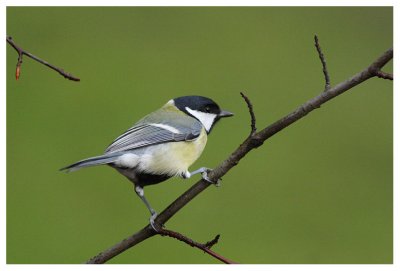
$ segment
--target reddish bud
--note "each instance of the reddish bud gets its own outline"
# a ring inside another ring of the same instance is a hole
[[[16,75],[15,73],[16,80],[18,80],[20,75],[20,66],[17,66],[16,71]]]

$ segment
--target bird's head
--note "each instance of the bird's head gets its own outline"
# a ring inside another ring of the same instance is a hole
[[[174,104],[178,109],[192,117],[193,117],[200,121],[209,134],[213,127],[221,118],[233,116],[233,113],[221,109],[214,101],[209,98],[200,96],[184,96],[177,98],[173,99]]]

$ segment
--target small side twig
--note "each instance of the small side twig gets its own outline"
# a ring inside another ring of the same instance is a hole
[[[242,92],[240,92],[240,93],[242,97],[245,101],[247,104],[251,118],[251,131],[250,136],[254,135],[255,134],[257,130],[256,125],[256,119],[255,114],[253,108],[253,106],[249,98]]]
[[[325,57],[319,44],[319,41],[317,35],[314,35],[315,46],[317,50],[319,57],[323,67],[323,71],[325,80],[325,91],[329,90],[331,86],[330,85],[330,79],[329,74],[327,69],[327,65]]]
[[[380,70],[379,70],[376,72],[376,76],[379,78],[390,80],[393,80],[393,74],[387,73]]]
[[[16,76],[16,80],[18,80],[20,76],[21,67],[22,63],[23,55],[25,55],[46,66],[56,71],[65,78],[74,81],[80,81],[80,79],[67,72],[66,72],[62,69],[55,66],[37,57],[25,50],[18,46],[14,41],[11,36],[6,36],[6,41],[17,51],[18,55],[18,59],[16,67],[16,71],[15,76]]]
[[[205,243],[204,246],[210,249],[211,249],[211,247],[218,243],[220,236],[220,234],[219,234],[215,236],[214,239]]]
[[[224,263],[229,264],[235,264],[237,263],[233,261],[222,256],[211,250],[211,247],[217,243],[219,239],[220,235],[216,235],[214,239],[204,244],[200,243],[197,242],[177,232],[163,228],[161,228],[158,233],[163,236],[167,236],[176,239],[185,243],[193,247],[195,247],[201,250]]]

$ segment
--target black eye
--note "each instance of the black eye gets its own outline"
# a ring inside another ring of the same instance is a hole
[[[209,113],[211,112],[211,108],[207,106],[205,109],[206,112]]]

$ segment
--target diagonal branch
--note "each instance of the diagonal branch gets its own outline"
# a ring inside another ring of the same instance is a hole
[[[14,41],[11,36],[6,36],[6,41],[17,51],[18,55],[18,59],[16,67],[16,72],[15,77],[16,75],[16,80],[18,80],[20,76],[20,72],[22,63],[23,55],[25,55],[46,66],[56,71],[65,78],[74,81],[80,81],[80,79],[76,77],[71,74],[66,72],[62,69],[55,66],[39,58],[18,46]]]
[[[327,69],[327,65],[325,57],[319,44],[319,41],[317,35],[314,35],[315,46],[319,55],[319,57],[323,67],[323,71],[325,80],[325,91],[327,91],[330,87],[330,79],[329,74]]]
[[[252,150],[262,145],[266,140],[305,116],[312,111],[333,98],[375,76],[393,57],[393,49],[391,48],[385,52],[373,63],[363,70],[342,82],[306,102],[295,110],[252,136],[247,137],[244,141],[229,157],[213,170],[209,172],[208,176],[211,181],[215,181],[222,177],[231,169],[238,164],[240,160]],[[94,257],[86,263],[104,263],[126,250],[147,239],[157,234],[149,224],[141,230]],[[210,182],[200,180],[185,192],[172,203],[156,218],[155,223],[159,225],[164,224],[181,209],[203,191],[210,186]]]

